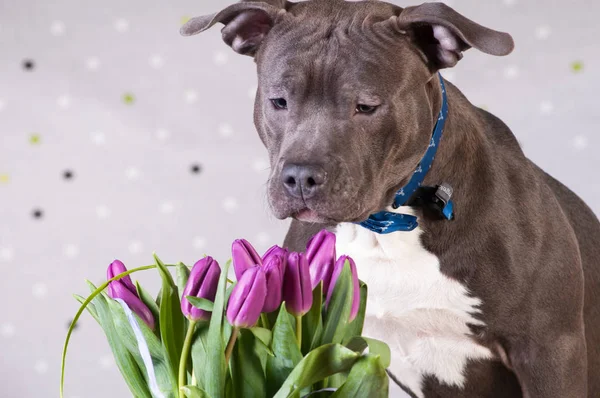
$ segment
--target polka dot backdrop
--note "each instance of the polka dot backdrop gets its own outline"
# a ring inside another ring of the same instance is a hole
[[[190,16],[215,12],[224,6],[223,0],[183,1],[172,3],[109,0],[96,7],[72,0],[56,2],[32,1],[3,3],[0,19],[0,263],[3,275],[0,292],[0,343],[3,396],[35,397],[56,395],[61,345],[77,305],[70,293],[86,294],[85,278],[102,281],[107,264],[118,257],[131,267],[149,264],[154,250],[165,260],[192,263],[207,252],[225,262],[232,239],[245,236],[261,249],[282,241],[288,223],[272,219],[264,193],[270,165],[252,124],[252,99],[257,88],[253,60],[236,55],[222,43],[218,28],[189,40],[179,36],[178,29]],[[446,3],[478,22],[513,34],[517,47],[512,56],[497,59],[470,50],[457,68],[443,72],[475,103],[499,116],[511,127],[531,159],[579,193],[596,212],[600,212],[600,186],[595,171],[600,164],[593,150],[599,146],[596,130],[599,124],[596,95],[600,88],[600,52],[596,16],[600,11],[600,2],[573,0],[568,8],[556,0],[547,0],[542,8],[537,2],[521,0],[453,0]],[[67,397],[129,396],[102,334],[92,318],[85,315],[76,329],[67,366]],[[140,281],[156,292],[158,280],[154,274],[139,276]]]

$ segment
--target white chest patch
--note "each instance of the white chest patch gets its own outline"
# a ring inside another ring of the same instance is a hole
[[[376,234],[360,226],[346,223],[337,227],[337,254],[351,256],[357,264],[359,278],[369,285],[369,294],[364,334],[388,343],[392,351],[391,372],[418,397],[423,397],[421,386],[423,376],[432,375],[447,385],[462,387],[465,381],[464,370],[468,360],[487,359],[494,357],[490,350],[476,343],[468,337],[470,331],[466,323],[481,325],[471,314],[478,313],[481,300],[471,296],[464,285],[441,274],[439,259],[423,247],[420,241],[421,229],[410,232],[398,232],[387,235]],[[410,209],[400,208],[396,212],[410,213]]]

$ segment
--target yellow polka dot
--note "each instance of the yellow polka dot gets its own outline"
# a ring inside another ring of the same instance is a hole
[[[123,99],[124,103],[130,105],[134,103],[135,101],[135,97],[134,95],[130,93],[127,93],[123,95]]]
[[[29,139],[30,143],[30,144],[35,145],[39,144],[41,140],[41,136],[38,134],[31,134]]]
[[[10,180],[10,176],[7,174],[0,174],[0,183],[5,184],[9,182]]]
[[[576,61],[571,64],[572,71],[575,73],[578,73],[583,71],[584,66],[583,62],[579,61]]]
[[[188,21],[192,18],[188,16],[184,16],[182,17],[181,17],[180,21],[181,25],[182,25],[188,22]]]

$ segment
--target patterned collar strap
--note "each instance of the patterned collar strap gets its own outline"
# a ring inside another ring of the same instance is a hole
[[[421,161],[417,167],[408,183],[397,192],[392,207],[397,208],[404,206],[422,185],[424,179],[431,168],[442,137],[448,112],[448,106],[446,90],[444,81],[441,75],[439,77],[442,94],[442,107],[432,135],[430,143]],[[372,215],[365,221],[360,223],[360,225],[378,234],[387,234],[400,231],[411,231],[417,228],[418,224],[416,216],[383,211]],[[451,220],[453,203],[449,200],[443,214]]]

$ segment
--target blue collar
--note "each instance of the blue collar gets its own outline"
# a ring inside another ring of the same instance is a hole
[[[445,85],[442,76],[439,76],[442,93],[442,107],[432,135],[430,143],[421,161],[414,172],[409,182],[397,192],[392,207],[395,209],[405,205],[409,200],[422,185],[424,179],[432,166],[438,148],[442,137],[448,112],[448,105]],[[399,231],[412,231],[417,228],[418,224],[417,217],[410,215],[383,211],[372,215],[365,221],[360,223],[360,225],[378,234],[387,234]],[[452,202],[448,200],[443,209],[444,216],[448,219],[452,219]]]

